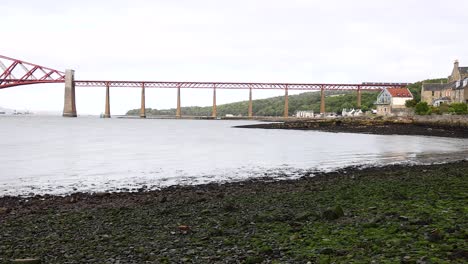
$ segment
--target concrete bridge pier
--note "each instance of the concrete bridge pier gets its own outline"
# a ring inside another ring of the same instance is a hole
[[[65,72],[65,84],[64,103],[63,116],[66,117],[77,117],[76,105],[75,98],[75,89],[74,74],[74,70],[67,69]]]
[[[179,85],[177,88],[177,105],[176,114],[176,118],[181,118],[181,93],[180,89],[181,89]]]
[[[361,88],[362,87],[358,86],[357,93],[357,108],[360,109],[361,109]]]
[[[212,117],[215,118],[217,117],[217,113],[216,98],[216,85],[213,85],[213,104],[212,113]]]
[[[248,114],[248,118],[251,119],[253,118],[253,111],[252,94],[252,89],[253,88],[249,87],[249,97]]]
[[[288,87],[286,84],[285,91],[285,97],[284,112],[284,118],[288,118],[289,114],[288,112],[289,108],[288,95]]]
[[[143,83],[142,82],[141,99],[141,103],[140,114],[140,118],[146,118],[145,100],[145,84]]]
[[[320,110],[320,114],[325,114],[325,88],[322,84],[321,89],[321,99]]]
[[[104,118],[111,118],[110,109],[110,91],[109,82],[106,82],[106,94],[105,111]]]

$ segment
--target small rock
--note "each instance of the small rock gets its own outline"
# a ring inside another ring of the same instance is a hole
[[[450,254],[449,259],[453,260],[458,259],[463,259],[467,260],[468,258],[468,250],[467,250],[460,249],[456,250]]]
[[[401,263],[411,263],[411,257],[409,256],[405,256],[401,259]]]
[[[398,219],[402,221],[407,221],[410,219],[408,217],[404,216],[399,216]]]
[[[0,207],[0,215],[6,214],[10,212],[10,209],[5,207]]]
[[[109,193],[103,192],[97,192],[93,194],[95,195],[93,196],[97,197],[101,197],[101,198],[109,195]]]
[[[435,242],[439,241],[443,239],[443,235],[441,231],[437,229],[433,229],[435,230],[432,230],[430,234],[428,234],[427,239],[431,242]]]
[[[26,258],[24,259],[15,259],[10,262],[14,263],[31,264],[39,264],[41,263],[40,259],[34,258]]]
[[[186,231],[190,230],[190,227],[186,225],[182,225],[178,226],[178,229],[182,231]]]
[[[318,249],[316,252],[319,254],[330,255],[335,253],[335,250],[332,248],[320,248],[322,249]]]
[[[329,220],[335,220],[343,216],[344,216],[344,212],[341,206],[337,206],[333,208],[330,208],[326,210],[322,213],[322,218]]]
[[[424,256],[422,257],[415,263],[420,264],[427,264],[429,259],[427,256]]]
[[[298,234],[294,234],[289,237],[290,241],[294,241],[298,239],[299,239],[299,235]]]
[[[191,229],[190,226],[185,225],[182,225],[178,226],[179,231],[183,234],[187,234]]]

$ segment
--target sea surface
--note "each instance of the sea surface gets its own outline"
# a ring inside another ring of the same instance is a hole
[[[288,130],[272,130],[236,128],[232,126],[256,123],[252,121],[133,119],[88,117],[68,118],[48,116],[2,116],[0,120],[0,196],[13,195],[56,194],[61,195],[76,192],[124,191],[142,189],[154,189],[177,184],[196,184],[232,181],[261,177],[282,178],[295,178],[319,171],[328,171],[352,165],[365,166],[398,163],[429,163],[468,159],[468,139],[419,136],[375,135]]]

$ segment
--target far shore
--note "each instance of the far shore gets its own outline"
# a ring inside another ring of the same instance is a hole
[[[433,122],[429,117],[422,121],[417,119],[409,118],[348,118],[326,119],[290,120],[282,122],[268,123],[234,126],[240,128],[284,129],[309,130],[328,132],[347,133],[379,134],[380,135],[411,135],[432,136],[456,138],[468,138],[468,127],[465,123],[455,122],[448,118],[439,120],[434,118]],[[463,117],[463,121],[468,120],[468,117]]]
[[[376,134],[383,135],[415,135],[460,138],[468,138],[468,115],[459,116],[453,115],[439,116],[441,115],[433,115],[431,116],[409,116],[397,117],[369,116],[347,117],[320,118],[272,117],[266,117],[256,116],[252,118],[235,116],[231,117],[192,116],[184,116],[177,118],[174,116],[147,116],[146,119],[175,119],[198,120],[224,120],[255,121],[259,122],[258,124],[240,125],[233,127],[240,128],[284,129],[303,130],[311,130],[327,132],[346,133]],[[123,118],[138,119],[138,116],[120,116],[117,118]]]

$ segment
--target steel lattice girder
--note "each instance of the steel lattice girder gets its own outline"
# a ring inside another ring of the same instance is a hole
[[[246,82],[173,82],[151,81],[105,81],[85,80],[83,81],[75,81],[75,85],[83,87],[115,87],[138,88],[144,87],[147,88],[180,88],[203,89],[211,88],[222,89],[278,89],[301,90],[380,90],[384,88],[395,87],[406,87],[410,83],[369,83],[369,82],[358,84],[334,84],[318,83],[314,84],[306,83],[262,83],[254,82],[250,83]],[[23,85],[46,83],[63,83],[65,80],[65,73],[60,71],[0,55],[0,67],[2,71],[0,71],[0,89],[16,86]],[[22,74],[20,78],[16,78],[18,71]],[[6,66],[3,62],[7,62]],[[14,76],[13,71],[16,71]]]
[[[408,83],[374,83],[352,84],[318,84],[296,83],[252,83],[230,82],[159,82],[161,81],[153,82],[129,81],[75,81],[75,86],[88,87],[107,87],[141,88],[144,84],[144,88],[180,88],[203,89],[211,88],[222,89],[277,89],[300,90],[359,90],[380,90],[387,87],[404,87],[408,85]]]
[[[34,64],[23,61],[0,55],[0,67],[2,71],[0,71],[0,89],[5,88],[22,85],[45,83],[63,83],[65,78],[65,73],[57,70]],[[3,63],[6,62],[6,65]]]

